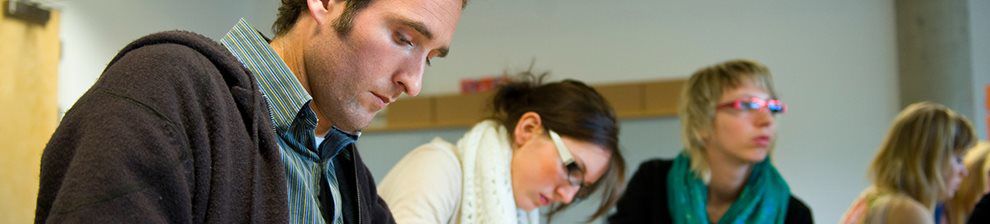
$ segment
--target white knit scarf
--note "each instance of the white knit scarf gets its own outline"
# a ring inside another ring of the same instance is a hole
[[[463,185],[460,206],[460,214],[459,223],[495,223],[499,224],[512,223],[539,223],[539,210],[535,209],[529,213],[517,208],[514,199],[511,180],[511,166],[512,150],[506,129],[495,121],[487,120],[477,124],[458,141],[456,152],[460,158],[463,176]]]

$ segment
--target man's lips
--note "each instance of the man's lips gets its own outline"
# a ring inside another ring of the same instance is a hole
[[[378,98],[381,102],[384,105],[382,106],[390,104],[393,100],[389,97],[384,96],[373,92],[371,93]]]
[[[549,199],[541,194],[539,199],[539,205],[540,207],[545,206],[550,204],[550,203]]]

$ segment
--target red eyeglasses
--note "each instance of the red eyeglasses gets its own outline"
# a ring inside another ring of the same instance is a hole
[[[727,108],[731,108],[742,111],[759,110],[765,108],[774,115],[779,114],[785,113],[787,108],[785,104],[776,99],[771,99],[767,100],[759,98],[753,97],[754,98],[736,100],[718,105],[717,109]]]

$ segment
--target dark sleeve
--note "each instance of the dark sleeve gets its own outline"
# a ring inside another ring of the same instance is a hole
[[[807,205],[797,198],[792,195],[788,203],[787,213],[785,219],[785,223],[790,224],[808,224],[813,223],[813,217],[811,212]]]
[[[357,196],[358,200],[353,200],[350,194],[342,194],[342,199],[346,201],[350,199],[353,206],[360,206],[364,212],[357,214],[364,220],[371,220],[367,223],[380,224],[394,224],[396,222],[389,208],[384,200],[378,194],[373,175],[364,163],[359,152],[355,147],[351,147],[353,158],[353,166],[346,167],[353,167],[352,171],[355,175],[355,179],[356,183],[342,182],[340,187],[343,191],[356,187]],[[359,223],[356,220],[351,223]],[[348,215],[345,212],[345,219]],[[354,210],[349,213],[354,214]],[[345,205],[345,211],[348,209]]]
[[[148,102],[133,94],[141,92],[152,94],[167,86],[159,82],[168,78],[162,74],[182,71],[170,68],[165,62],[169,55],[153,48],[143,48],[128,53],[106,70],[97,83],[69,111],[46,146],[42,157],[39,192],[36,213],[36,223],[191,223],[191,157],[187,151],[182,133],[173,121],[165,118],[155,106],[157,102]],[[153,81],[147,77],[160,77]],[[107,85],[118,82],[122,85]],[[151,66],[152,61],[159,63]]]
[[[372,205],[372,215],[373,223],[392,224],[396,223],[392,214],[387,204],[384,200],[378,193],[374,178],[370,171],[362,162],[362,168],[364,169],[365,177],[365,182],[370,187],[366,188],[367,190],[367,195],[371,196],[370,198],[374,201]]]
[[[390,211],[389,207],[388,207],[386,202],[375,192],[375,197],[377,200],[374,206],[375,206],[374,210],[376,211],[375,217],[375,223],[381,223],[392,224],[396,223],[393,216]]]
[[[658,160],[651,160],[641,164],[630,180],[625,191],[616,204],[616,212],[607,218],[609,223],[669,223],[669,211],[667,207],[666,186],[666,176],[670,166],[669,162]]]
[[[990,194],[985,194],[977,204],[971,214],[967,223],[974,224],[990,223]]]

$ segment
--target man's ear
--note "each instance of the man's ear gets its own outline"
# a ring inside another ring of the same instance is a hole
[[[544,130],[541,119],[540,115],[534,112],[525,112],[520,118],[517,123],[513,132],[513,140],[512,144],[513,148],[518,148],[534,138],[544,134]]]
[[[307,0],[308,13],[314,18],[319,25],[324,26],[332,21],[331,14],[336,7],[344,7],[345,1],[339,0]]]

